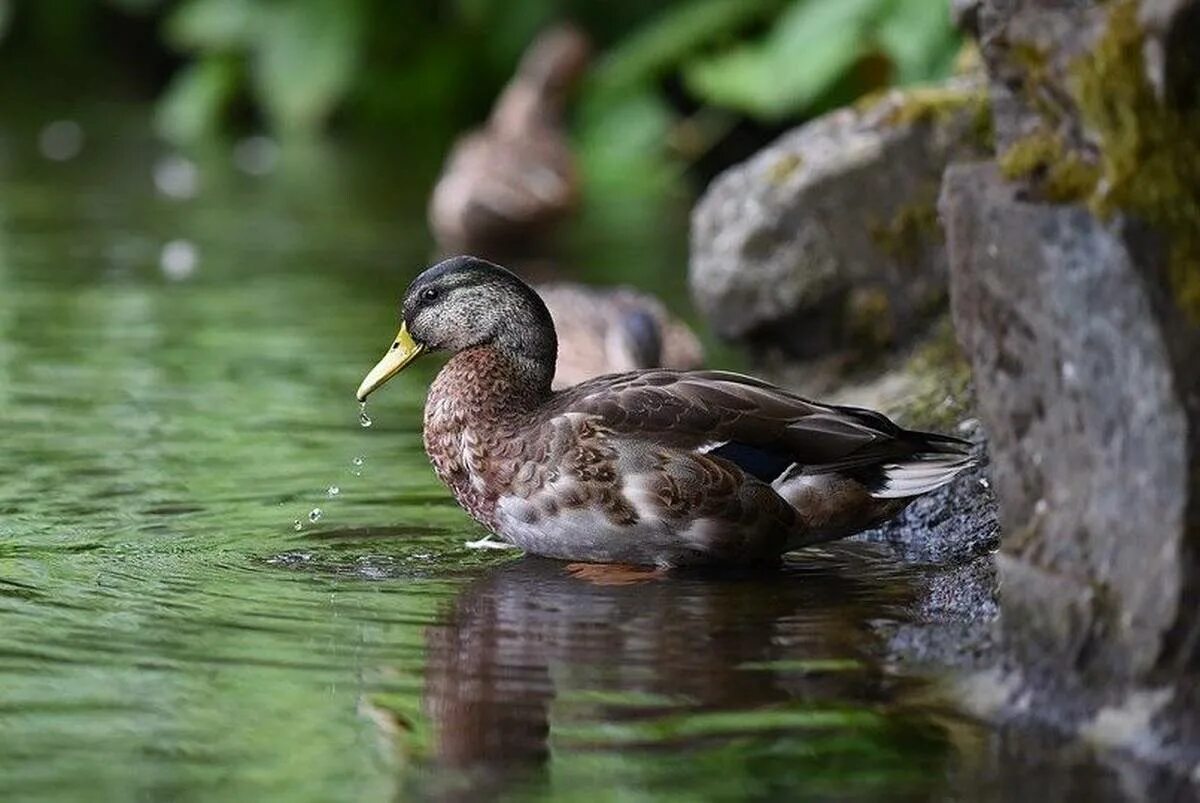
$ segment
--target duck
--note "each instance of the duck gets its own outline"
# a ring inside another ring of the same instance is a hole
[[[552,387],[558,341],[548,306],[526,282],[500,265],[466,255],[449,258],[419,273],[402,296],[400,329],[382,358],[366,375],[355,393],[360,402],[423,355],[439,352],[451,355],[429,387],[423,419],[423,444],[436,474],[467,513],[502,542],[533,554],[572,562],[634,565],[666,570],[692,566],[750,566],[778,562],[786,552],[848,536],[891,519],[917,497],[945,485],[974,463],[967,442],[950,436],[904,429],[872,409],[817,403],[757,378],[720,370],[644,369],[597,377],[558,391]]]
[[[657,298],[628,287],[594,287],[571,282],[537,283],[534,288],[549,310],[558,340],[557,358],[552,388],[560,390],[598,376],[644,368],[698,369],[704,364],[704,350],[697,336],[683,321],[671,314]]]
[[[432,192],[428,212],[430,227],[442,251],[473,250],[491,253],[508,253],[538,239],[575,209],[580,197],[578,172],[562,119],[565,104],[571,90],[586,71],[591,48],[587,36],[574,25],[562,23],[540,33],[524,54],[513,78],[504,88],[484,126],[461,137],[452,148]]]

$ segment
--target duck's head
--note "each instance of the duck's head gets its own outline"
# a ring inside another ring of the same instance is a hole
[[[401,326],[390,348],[359,385],[356,395],[360,402],[424,353],[438,351],[453,353],[479,347],[492,347],[510,360],[523,377],[539,389],[548,389],[553,375],[557,346],[553,323],[545,304],[529,285],[501,266],[470,256],[456,256],[441,262],[418,275],[407,289],[401,307]]]

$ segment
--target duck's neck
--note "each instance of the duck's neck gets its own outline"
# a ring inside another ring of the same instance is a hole
[[[506,353],[492,345],[465,350],[455,355],[441,370],[430,388],[424,419],[424,444],[437,475],[452,491],[459,503],[478,521],[490,527],[500,487],[504,486],[515,465],[497,456],[512,448],[515,434],[524,419],[550,396],[549,378],[541,367]]]
[[[495,106],[490,119],[491,129],[503,136],[514,138],[525,137],[538,130],[553,128],[559,124],[561,116],[561,101],[530,82],[518,79],[508,84]]]
[[[453,356],[440,372],[430,388],[427,415],[451,414],[465,423],[498,423],[533,410],[550,396],[554,365],[554,355],[538,355],[506,350],[492,344],[468,349]]]

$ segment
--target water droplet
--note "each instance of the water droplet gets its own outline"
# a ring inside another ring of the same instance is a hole
[[[360,402],[360,414],[359,419],[360,425],[365,428],[372,426],[372,421],[366,411],[366,402]]]
[[[340,490],[339,486],[335,485],[331,485],[327,490],[327,495],[330,497],[335,497],[340,494]]]
[[[364,458],[360,456],[353,458],[351,472],[355,477],[361,476],[362,472],[362,467],[364,463]]]
[[[300,519],[296,519],[294,522],[294,527],[293,527],[295,531],[303,531],[303,525]]]
[[[357,467],[361,467],[365,461],[363,457],[359,456],[360,457],[356,457],[352,460],[352,464]]]
[[[319,521],[322,516],[322,510],[319,508],[313,508],[308,515],[310,522],[315,522]]]

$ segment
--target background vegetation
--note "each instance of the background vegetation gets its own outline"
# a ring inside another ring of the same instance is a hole
[[[594,37],[599,54],[594,71],[581,92],[575,126],[590,173],[605,177],[650,179],[679,162],[725,164],[782,127],[879,87],[932,80],[947,73],[959,45],[942,0],[680,0],[662,4],[637,0],[447,0],[421,3],[390,0],[0,0],[0,64],[9,91],[47,83],[53,92],[80,91],[154,99],[158,132],[179,144],[235,130],[266,127],[282,137],[310,137],[334,127],[441,143],[481,118],[536,30],[557,19],[574,19]]]

